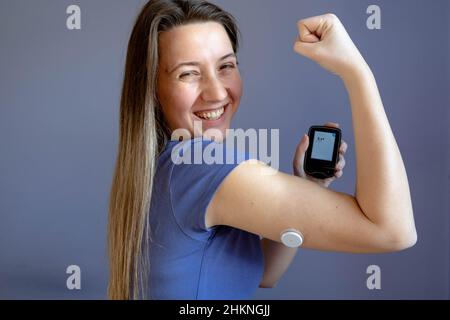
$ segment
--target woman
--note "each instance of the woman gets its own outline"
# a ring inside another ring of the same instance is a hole
[[[296,52],[313,60],[342,79],[350,97],[355,138],[357,180],[355,196],[326,189],[334,178],[322,181],[305,176],[302,165],[304,153],[308,145],[307,136],[303,137],[296,151],[293,163],[294,175],[282,173],[262,174],[269,166],[260,161],[252,162],[247,153],[231,164],[194,165],[174,163],[173,150],[176,145],[184,152],[221,145],[240,102],[242,87],[236,55],[238,50],[238,29],[232,16],[215,5],[202,1],[150,0],[138,16],[129,41],[120,111],[120,139],[115,173],[111,192],[108,233],[110,272],[108,294],[111,299],[129,299],[149,296],[154,299],[248,299],[257,287],[274,287],[291,262],[297,250],[280,244],[280,233],[287,228],[295,228],[304,234],[303,248],[359,253],[399,251],[413,246],[417,239],[407,177],[400,153],[386,116],[373,74],[335,14],[328,14],[299,20],[299,35],[293,47]],[[341,176],[345,161],[343,157],[346,147],[345,141],[341,146],[335,177]],[[179,129],[193,137],[181,142],[172,133]]]

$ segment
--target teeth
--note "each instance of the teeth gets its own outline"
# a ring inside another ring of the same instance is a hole
[[[196,115],[204,119],[209,120],[217,120],[224,112],[224,107],[221,108],[215,111],[211,112],[196,113]]]

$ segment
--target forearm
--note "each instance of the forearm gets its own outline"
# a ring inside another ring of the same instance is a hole
[[[356,187],[355,196],[362,210],[371,221],[385,230],[389,230],[390,234],[399,236],[399,239],[412,239],[416,237],[411,199],[408,180],[403,161],[397,144],[386,115],[374,76],[369,67],[364,62],[364,66],[357,69],[342,78],[347,89],[351,105],[354,133],[356,160]]]
[[[277,283],[288,268],[293,260],[299,248],[293,248],[287,247],[281,243],[273,241],[264,237],[261,241],[262,249],[263,247],[265,266],[263,278],[260,284],[261,287],[272,287]]]

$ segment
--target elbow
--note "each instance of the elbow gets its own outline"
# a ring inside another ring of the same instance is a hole
[[[397,233],[391,236],[387,244],[389,251],[394,252],[402,251],[410,248],[414,246],[417,242],[418,237],[417,233],[415,229],[406,233],[402,234]]]
[[[381,245],[381,252],[396,252],[405,250],[411,248],[416,245],[418,240],[418,236],[415,225],[412,210],[406,214],[402,214],[402,219],[393,219],[388,222],[378,224],[379,241],[379,245]],[[390,217],[396,217],[393,213]]]
[[[399,251],[408,249],[414,246],[417,242],[417,233],[415,230],[412,232],[400,242],[399,249]]]

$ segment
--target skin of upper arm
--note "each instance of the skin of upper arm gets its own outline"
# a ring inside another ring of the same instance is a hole
[[[345,193],[333,191],[310,181],[278,171],[274,174],[267,174],[269,166],[262,162],[243,161],[222,182],[212,199],[207,209],[206,220],[208,225],[226,225],[250,232],[281,243],[280,238],[281,232],[288,228],[294,228],[300,231],[304,236],[302,247],[319,250],[360,253],[370,253],[396,251],[394,243],[374,224],[364,215],[355,197]]]

